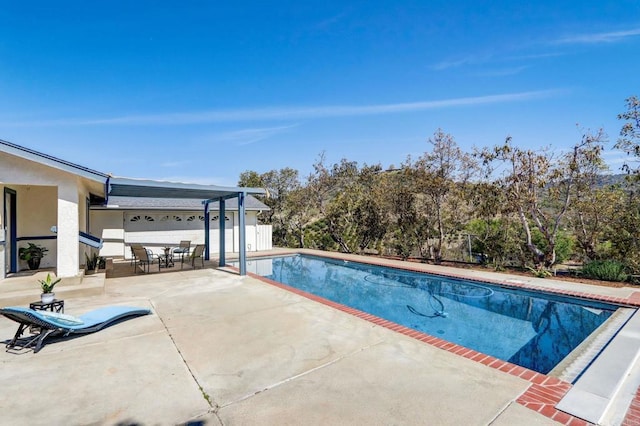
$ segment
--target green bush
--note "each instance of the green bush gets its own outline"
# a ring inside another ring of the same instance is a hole
[[[555,261],[556,264],[562,263],[571,258],[574,251],[574,237],[566,232],[564,231],[559,231],[556,236],[555,245],[555,252],[556,256]],[[534,228],[531,230],[532,234],[532,242],[544,252],[548,252],[548,244],[539,228]]]
[[[483,264],[491,264],[497,269],[501,269],[509,263],[509,259],[515,255],[518,251],[519,238],[517,237],[519,228],[515,223],[502,219],[493,219],[488,221],[480,219],[474,219],[467,224],[466,231],[473,235],[471,248],[478,261]]]
[[[628,277],[626,273],[624,264],[611,260],[596,260],[585,264],[581,270],[584,277],[609,281],[626,281]]]

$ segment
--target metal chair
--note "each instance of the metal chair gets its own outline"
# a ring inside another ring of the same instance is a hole
[[[202,263],[202,267],[204,268],[204,253],[205,245],[203,244],[199,244],[195,246],[194,250],[188,257],[193,268],[195,269],[195,263],[197,258],[200,258]],[[181,261],[181,269],[182,269],[184,262],[182,258]]]
[[[144,249],[143,245],[139,243],[131,243],[130,246],[131,251],[132,255],[131,259],[130,264],[135,266],[136,262],[136,256],[134,248],[135,249]]]
[[[157,260],[158,268],[159,273],[160,271],[160,261],[157,255],[155,255],[149,251],[147,251],[144,247],[140,248],[137,247],[132,249],[134,252],[136,260],[136,263],[134,263],[134,274],[137,270],[137,264],[141,264],[143,272],[145,271],[145,264],[146,266],[146,273],[150,272],[150,265],[154,263],[155,260]]]
[[[181,240],[178,248],[173,249],[173,254],[175,255],[179,255],[181,259],[181,263],[183,262],[185,255],[189,255],[190,251],[191,241],[185,240]]]

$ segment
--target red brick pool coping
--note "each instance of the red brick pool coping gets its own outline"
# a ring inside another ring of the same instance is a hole
[[[531,383],[528,389],[517,398],[516,402],[545,416],[565,425],[577,426],[587,425],[591,423],[554,408],[555,406],[571,388],[571,384],[554,377],[545,375],[476,351],[412,329],[367,313],[252,273],[247,273],[251,277],[352,315],[375,324],[444,350],[528,381]],[[363,258],[354,262],[382,266],[386,266],[416,272],[487,283],[509,288],[532,290],[634,307],[640,307],[640,292],[635,292],[628,298],[595,295],[590,293],[543,288],[518,282],[496,280],[430,271],[414,267],[410,264],[404,265],[389,265],[370,258]],[[640,388],[639,388],[622,424],[628,426],[640,424]],[[328,253],[312,255],[340,260],[345,260],[345,258]]]

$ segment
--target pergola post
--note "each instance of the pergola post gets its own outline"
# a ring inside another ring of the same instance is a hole
[[[225,203],[225,199],[220,197],[219,202],[219,266],[221,267],[225,266],[226,262],[225,255],[225,218],[226,214]]]
[[[210,226],[209,209],[209,205],[210,201],[206,200],[204,203],[204,232],[205,246],[204,259],[208,261],[210,258]]]
[[[246,275],[246,228],[245,221],[246,223],[245,214],[245,198],[246,194],[243,192],[238,192],[238,203],[239,225],[239,249],[240,275],[242,276]]]

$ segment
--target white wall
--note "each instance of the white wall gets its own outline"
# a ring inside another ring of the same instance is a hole
[[[58,200],[57,244],[58,245],[57,262],[58,275],[66,277],[79,275],[80,252],[79,243],[79,229],[78,194],[75,182],[73,184],[69,183],[59,185]]]
[[[58,215],[57,196],[57,182],[68,182],[72,178],[69,174],[9,155],[0,155],[0,180],[6,188],[16,191],[16,199],[17,219],[15,225],[17,238],[24,238],[42,236],[56,236],[50,231],[50,227],[57,224]],[[26,239],[17,243],[17,249],[27,246],[29,242],[45,247],[49,250],[41,261],[41,267],[55,267],[57,263],[57,241],[53,239],[48,240]],[[26,262],[18,260],[18,269],[28,269]]]
[[[198,244],[204,244],[204,217],[203,212],[165,211],[146,211],[142,210],[128,211],[94,210],[91,213],[91,234],[100,236],[105,240],[100,255],[105,256],[123,256],[128,259],[131,255],[128,245],[132,243],[140,243],[158,254],[162,252],[163,247],[177,247],[182,240],[191,240],[192,247]],[[227,210],[226,214],[225,239],[227,246],[227,251],[238,251],[238,235],[237,212]],[[256,251],[261,249],[257,243],[259,239],[257,235],[257,212],[251,210],[247,215],[246,225],[247,233],[247,245],[251,244],[249,251]],[[210,211],[210,254],[217,254],[219,250],[219,219],[217,211]]]
[[[88,195],[91,187],[97,194],[102,192],[102,183],[89,181],[75,174],[66,172],[4,153],[0,157],[0,182],[6,187],[16,191],[17,207],[17,218],[16,225],[17,237],[26,239],[18,242],[18,247],[26,246],[29,241],[47,247],[49,251],[42,260],[41,267],[56,267],[58,277],[68,277],[78,275],[79,271],[80,246],[78,238],[81,211],[79,207],[84,210],[85,199]],[[36,236],[55,236],[57,239],[37,240],[27,239]],[[55,225],[59,228],[57,234],[52,233],[50,229]],[[23,269],[28,267],[25,262],[20,261],[20,265]]]
[[[42,236],[47,237],[57,237],[49,228],[58,224],[58,202],[57,187],[47,186],[21,185],[7,185],[16,191],[16,206],[17,210],[16,233],[17,238],[25,238]],[[41,260],[40,267],[45,268],[57,266],[58,251],[57,246],[57,239],[26,239],[17,243],[18,248],[28,246],[29,242],[45,247],[49,250]],[[28,269],[26,261],[18,260],[19,270]]]
[[[111,257],[120,257],[125,256],[125,245],[124,247],[125,233],[123,227],[123,211],[97,211],[95,210],[90,212],[90,224],[91,228],[90,233],[103,239],[103,246],[99,253],[100,256]]]

